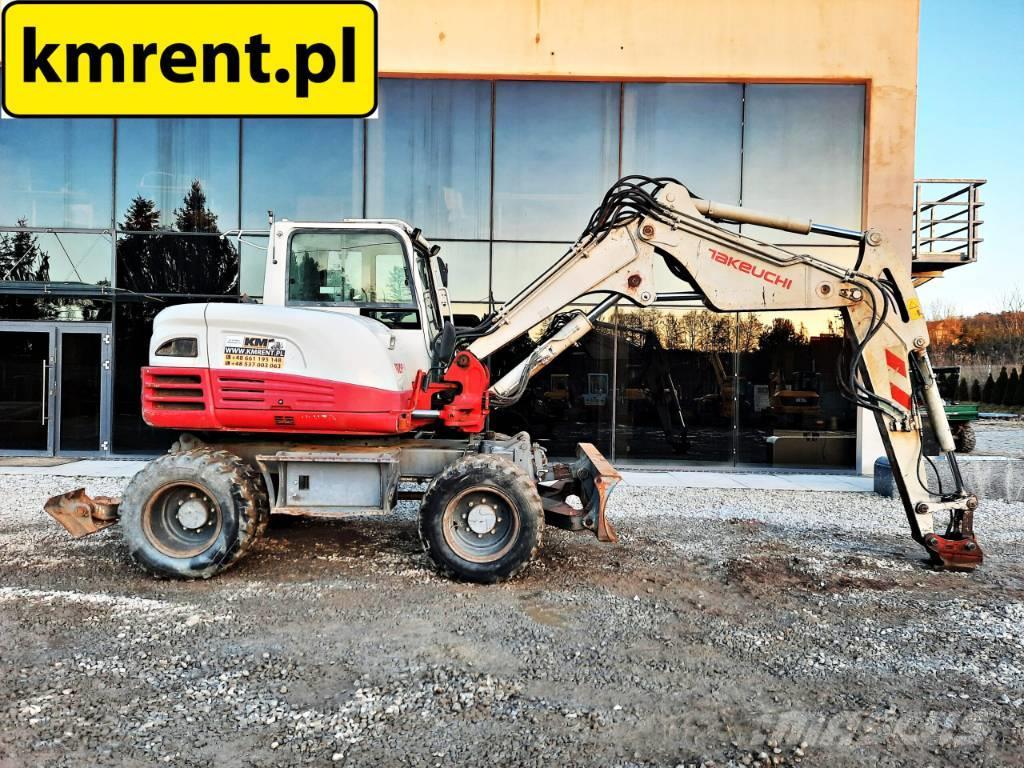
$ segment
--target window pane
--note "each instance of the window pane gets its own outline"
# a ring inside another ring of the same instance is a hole
[[[523,240],[575,240],[605,193],[617,177],[619,92],[617,83],[498,82],[496,89],[494,224],[496,239]]]
[[[63,333],[59,336],[61,354],[58,372],[60,383],[60,396],[57,401],[60,412],[58,441],[60,453],[71,451],[100,451],[102,392],[102,369],[103,347],[100,333]]]
[[[302,221],[334,221],[362,216],[362,180],[363,122],[357,120],[312,119],[248,119],[243,122],[242,198],[244,207],[241,225],[249,228],[266,229],[267,211],[272,210],[276,217]]]
[[[743,86],[735,84],[652,84],[630,83],[624,86],[622,146],[623,175],[638,173],[650,176],[668,176],[676,178],[696,194],[707,199],[736,204],[740,202],[741,145],[742,138]]]
[[[26,294],[21,292],[9,293],[7,287],[0,283],[0,318],[10,320],[66,321],[73,322],[102,322],[111,320],[112,308],[110,299],[102,299],[72,295],[56,297],[52,295]]]
[[[49,362],[51,352],[49,333],[18,331],[0,333],[4,347],[4,353],[0,360],[0,416],[4,426],[0,447],[5,450],[44,451],[48,448],[49,430],[45,416],[46,406],[46,385],[42,374]]]
[[[138,293],[221,294],[237,294],[239,283],[239,255],[233,240],[207,235],[132,233],[118,235],[117,252],[117,287]]]
[[[743,205],[793,217],[813,219],[817,223],[853,228],[861,228],[864,124],[864,87],[856,85],[751,85],[747,87],[743,164]],[[772,242],[836,242],[834,238],[819,236],[804,237],[760,227],[743,227],[744,233]]]
[[[431,238],[458,238],[479,239],[489,237],[490,153],[490,82],[476,81],[411,80],[381,79],[380,84],[380,106],[378,119],[367,121],[367,212],[370,217],[400,218],[421,229]]]
[[[109,228],[111,224],[112,160],[113,131],[111,122],[106,120],[80,119],[76,120],[44,119],[5,120],[0,123],[0,225],[44,227]]]
[[[0,232],[0,281],[13,283],[28,282],[77,283],[109,286],[111,282],[111,236],[102,234],[38,233],[22,232]]]
[[[247,234],[241,239],[240,256],[241,266],[240,293],[251,298],[262,298],[263,294],[265,273],[267,261],[267,250],[269,243],[269,236],[258,236]]]
[[[467,242],[448,241],[436,243],[442,247],[439,256],[447,265],[449,269],[448,285],[449,297],[452,302],[487,302],[488,293],[490,264],[489,243],[483,242]]]
[[[348,232],[298,232],[291,238],[288,267],[290,304],[391,304],[415,306],[403,246],[395,235],[385,232],[352,231]]]
[[[492,282],[495,302],[502,303],[508,301],[522,289],[540,275],[566,252],[571,244],[525,243],[493,243],[493,271]]]
[[[702,309],[636,308],[627,306],[618,308],[614,316],[604,319],[613,326],[601,325],[600,332],[617,336],[615,460],[646,459],[701,461],[718,464],[731,462],[735,419],[733,366],[736,316],[732,313],[715,313]]]
[[[479,324],[482,320],[489,312],[488,305],[484,303],[469,303],[453,302],[452,307],[453,319],[454,325],[458,328],[472,328]]]
[[[850,468],[854,465],[856,442],[856,408],[842,395],[837,382],[837,367],[843,348],[844,323],[840,313],[832,311],[792,312],[782,315],[771,313],[741,313],[740,362],[739,461],[753,463],[768,463],[778,466],[836,466]]]
[[[118,122],[117,193],[118,224],[125,229],[143,230],[160,228],[194,232],[217,232],[238,228],[238,121],[226,119],[129,119]]]

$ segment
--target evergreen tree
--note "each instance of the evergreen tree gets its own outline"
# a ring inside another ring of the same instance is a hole
[[[0,281],[30,281],[39,279],[48,279],[48,260],[40,248],[36,237],[32,232],[20,231],[12,233],[0,235]],[[17,221],[17,227],[28,227],[27,220],[23,218]],[[40,273],[46,276],[42,278],[36,276]]]
[[[182,207],[174,210],[176,229],[181,232],[218,233],[217,216],[208,209],[206,195],[201,186],[200,180],[196,179],[192,183],[184,198]]]
[[[118,241],[117,254],[118,287],[140,293],[165,292],[189,294],[231,294],[238,291],[240,256],[233,244],[219,237],[179,235],[159,232],[160,213],[154,201],[138,196],[132,201],[124,217],[123,228],[132,232],[157,232],[157,234],[129,234]],[[195,179],[183,198],[182,205],[174,211],[175,226],[181,233],[218,233],[217,216],[206,207],[207,199],[199,181]]]
[[[1008,382],[1007,368],[1003,365],[995,382],[991,403],[1001,405],[1003,402]]]
[[[1015,390],[1013,401],[1009,404],[1016,406],[1024,405],[1024,367],[1022,367],[1016,391]]]
[[[402,302],[409,300],[410,290],[407,283],[406,271],[404,267],[396,266],[389,271],[385,289],[385,293],[381,300],[392,302]]]
[[[155,291],[157,285],[166,281],[168,271],[172,268],[163,258],[162,236],[130,234],[118,239],[116,251],[116,271],[119,287],[138,292]],[[153,232],[159,225],[160,212],[155,202],[137,194],[131,201],[120,226],[129,232]]]
[[[957,400],[961,402],[966,402],[969,398],[969,389],[966,378],[960,377],[959,380],[957,395]]]
[[[981,386],[978,379],[974,379],[970,391],[970,401],[975,403],[982,402],[982,395]]]
[[[1009,377],[1005,392],[1001,403],[1002,405],[1011,406],[1015,403],[1019,386],[1019,377],[1017,369],[1013,368]]]
[[[49,257],[40,247],[36,235],[30,232],[19,231],[10,233],[0,233],[0,281],[24,282],[49,281]],[[10,319],[45,319],[52,308],[52,303],[44,299],[37,299],[12,295],[0,296],[0,316]],[[24,217],[17,221],[18,227],[27,227],[28,223]]]
[[[993,400],[993,391],[995,386],[995,382],[990,372],[982,388],[982,393],[981,402],[986,403],[991,403]]]
[[[137,194],[131,201],[122,222],[122,229],[129,231],[154,231],[158,229],[161,212],[157,208],[155,202]]]

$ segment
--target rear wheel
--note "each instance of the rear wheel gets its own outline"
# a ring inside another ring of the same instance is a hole
[[[451,465],[433,480],[424,495],[420,511],[419,530],[424,549],[439,570],[454,578],[481,583],[493,583],[515,577],[530,561],[540,546],[543,524],[543,508],[534,483],[528,475],[510,462],[489,454],[480,454],[467,457]]]
[[[955,449],[957,453],[971,453],[976,447],[976,434],[972,424],[968,422],[958,425],[953,431]]]
[[[142,567],[155,575],[185,578],[209,578],[229,568],[245,555],[264,530],[269,518],[269,505],[258,474],[238,457],[226,451],[200,448],[190,451],[168,454],[151,462],[134,477],[126,490],[120,509],[122,531],[131,556]]]

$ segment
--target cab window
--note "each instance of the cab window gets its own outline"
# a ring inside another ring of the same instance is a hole
[[[394,233],[345,230],[311,232],[297,232],[291,237],[288,267],[288,303],[292,305],[336,305],[373,307],[416,308],[407,261],[401,242]]]

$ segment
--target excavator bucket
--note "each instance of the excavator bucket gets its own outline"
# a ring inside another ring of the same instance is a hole
[[[84,488],[80,488],[51,498],[44,504],[44,510],[50,515],[76,539],[95,533],[118,522],[118,507],[121,500],[104,496],[92,498],[86,494]]]
[[[546,521],[550,524],[571,530],[591,530],[600,541],[615,543],[618,539],[615,529],[606,516],[606,505],[611,492],[621,479],[620,475],[592,444],[582,443],[577,445],[577,460],[569,464],[559,464],[552,468],[557,479],[538,486],[545,512]],[[577,509],[566,502],[570,496],[579,497],[583,509]]]

